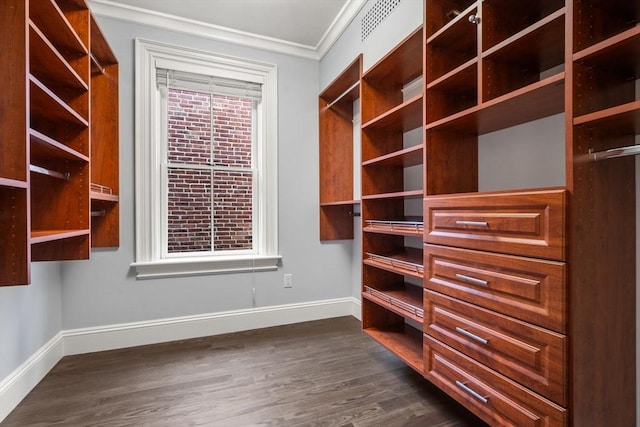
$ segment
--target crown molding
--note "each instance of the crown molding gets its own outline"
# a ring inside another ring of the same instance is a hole
[[[318,60],[322,58],[343,32],[363,6],[366,0],[348,0],[323,36],[317,46],[304,45],[280,39],[268,37],[167,14],[137,7],[126,5],[109,0],[89,0],[89,6],[95,15],[109,18],[158,28],[232,44],[310,59]]]

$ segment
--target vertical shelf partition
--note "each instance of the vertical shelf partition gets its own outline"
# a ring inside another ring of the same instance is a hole
[[[360,55],[319,95],[319,122],[320,194],[320,240],[330,240],[353,239],[354,235],[353,217],[356,206],[360,200],[354,200],[354,152],[353,148],[354,120],[354,102],[360,98],[360,79],[362,71],[362,56]]]

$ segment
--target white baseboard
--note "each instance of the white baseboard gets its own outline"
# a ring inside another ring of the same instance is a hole
[[[0,381],[0,423],[54,366],[63,356],[152,344],[221,334],[344,316],[353,316],[360,319],[360,301],[355,298],[348,297],[329,300],[230,311],[193,316],[189,316],[123,324],[61,331],[5,379]]]
[[[50,340],[30,357],[7,377],[0,381],[0,423],[8,415],[64,356],[64,350],[63,333],[60,332]]]

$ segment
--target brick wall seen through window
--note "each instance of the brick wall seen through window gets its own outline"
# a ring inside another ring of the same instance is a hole
[[[214,95],[170,88],[168,92],[168,163],[172,165],[168,171],[168,253],[175,253],[251,249],[253,244],[253,192],[252,155],[252,102],[248,99],[230,96]],[[218,168],[230,167],[235,170],[199,169],[189,166],[211,166]]]

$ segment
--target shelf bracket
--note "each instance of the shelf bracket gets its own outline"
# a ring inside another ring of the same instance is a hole
[[[640,144],[635,145],[601,151],[594,151],[590,147],[588,154],[590,160],[595,161],[603,160],[613,158],[631,156],[640,154]]]

